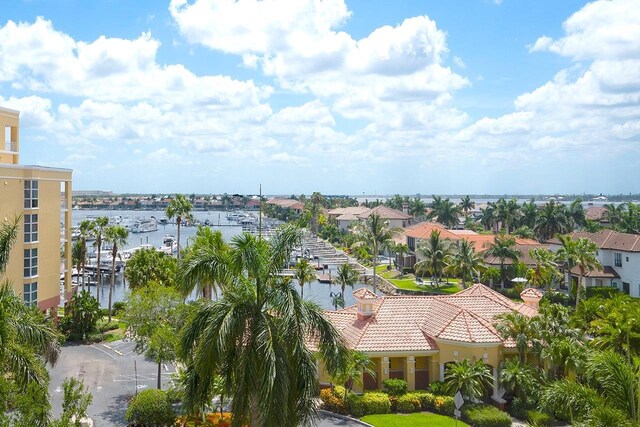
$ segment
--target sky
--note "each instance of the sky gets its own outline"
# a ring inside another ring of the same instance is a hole
[[[260,183],[265,194],[298,194],[319,191],[325,194],[471,194],[638,193],[640,180],[640,1],[512,0],[356,0],[13,0],[0,7],[0,106],[21,110],[21,163],[73,169],[74,190],[109,190],[121,193],[257,193]]]

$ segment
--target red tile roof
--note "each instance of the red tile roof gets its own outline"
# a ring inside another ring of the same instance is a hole
[[[439,223],[433,222],[422,222],[412,226],[405,229],[405,235],[409,237],[420,239],[428,239],[433,231],[439,231],[441,239],[459,240],[461,237],[453,230],[449,230],[443,225]],[[465,234],[464,238],[469,235]]]
[[[607,278],[611,279],[616,278],[620,278],[619,274],[616,271],[613,267],[609,266],[603,266],[603,270],[597,270],[585,272],[584,277],[599,278]],[[580,270],[578,266],[571,268],[571,274],[575,276],[580,276]]]
[[[592,206],[585,209],[585,218],[589,220],[596,221],[604,221],[608,220],[607,215],[607,209],[601,206]]]
[[[495,316],[512,311],[517,311],[527,316],[534,316],[538,310],[514,302],[481,284],[477,284],[454,295],[432,296],[376,296],[362,287],[353,293],[358,299],[375,299],[372,316],[362,319],[357,317],[357,306],[348,307],[342,310],[324,312],[344,337],[350,348],[362,351],[433,351],[438,349],[437,340],[446,340],[470,343],[493,343],[513,347],[514,343],[502,339],[493,324]]]
[[[640,252],[640,235],[626,233],[622,233],[611,230],[603,230],[595,233],[591,233],[583,231],[578,232],[574,232],[570,235],[573,239],[586,238],[596,243],[600,249],[608,249],[629,252]],[[554,238],[549,242],[557,245],[561,244],[558,238]]]
[[[413,217],[402,212],[388,207],[383,205],[380,205],[357,215],[361,219],[365,219],[375,213],[378,214],[381,219],[389,219],[387,220],[396,219],[407,220]]]

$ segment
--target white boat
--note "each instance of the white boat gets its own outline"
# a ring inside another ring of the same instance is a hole
[[[149,220],[145,219],[135,223],[131,227],[131,233],[140,233],[153,232],[158,230],[157,222],[153,216]]]

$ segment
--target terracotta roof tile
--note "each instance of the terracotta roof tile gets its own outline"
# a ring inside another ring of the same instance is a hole
[[[360,214],[358,214],[358,218],[365,219],[375,213],[379,215],[381,219],[400,219],[405,220],[410,219],[413,217],[400,211],[388,207],[383,205],[379,205]]]
[[[525,288],[520,294],[521,297],[535,298],[539,298],[540,300],[543,296],[543,293],[539,290],[535,288]]]
[[[640,252],[640,235],[626,233],[622,233],[611,230],[603,230],[595,233],[591,233],[583,231],[577,232],[573,232],[571,235],[572,239],[586,238],[594,242],[601,249],[607,249],[630,252]],[[554,238],[549,242],[557,245],[561,244],[558,238]]]
[[[377,299],[378,297],[375,293],[366,288],[363,287],[353,291],[353,296],[358,299]]]

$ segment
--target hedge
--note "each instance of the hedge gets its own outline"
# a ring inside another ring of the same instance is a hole
[[[432,394],[437,395],[446,396],[450,394],[448,393],[447,392],[446,385],[445,383],[440,381],[435,381],[437,382],[431,382],[429,385],[429,390]]]
[[[483,404],[475,404],[471,405],[467,405],[462,408],[462,412],[463,420],[475,427],[510,427],[512,423],[510,416],[506,413],[492,406]]]
[[[417,410],[428,411],[449,416],[453,416],[455,405],[453,398],[449,396],[438,396],[428,392],[420,391],[415,392],[411,392],[399,397],[397,408],[398,412],[408,412],[409,403],[403,403],[403,410],[401,410],[400,401],[403,398],[412,403],[415,399],[419,400],[420,405]]]
[[[383,391],[391,396],[400,396],[406,394],[408,389],[407,381],[400,379],[395,379],[391,378],[383,381]]]
[[[555,421],[554,417],[547,413],[535,410],[527,410],[526,413],[526,419],[532,427],[549,427],[553,425]]]
[[[344,415],[348,414],[345,400],[343,399],[344,391],[342,392],[341,396],[334,390],[330,388],[325,388],[320,391],[320,397],[323,403],[323,409],[332,412]]]
[[[587,287],[585,292],[586,298],[599,297],[605,299],[609,299],[613,297],[620,292],[616,287],[595,286],[593,287]]]
[[[408,393],[398,397],[397,402],[397,411],[401,413],[407,413],[418,412],[422,409],[421,397],[421,393]]]
[[[146,389],[136,395],[131,401],[126,411],[125,418],[131,425],[149,427],[161,427],[174,425],[175,415],[171,404],[165,392],[157,389]]]
[[[381,414],[391,413],[391,403],[387,394],[379,392],[369,392],[362,395],[349,394],[347,398],[347,408],[349,413],[355,417],[359,418],[366,415]]]

